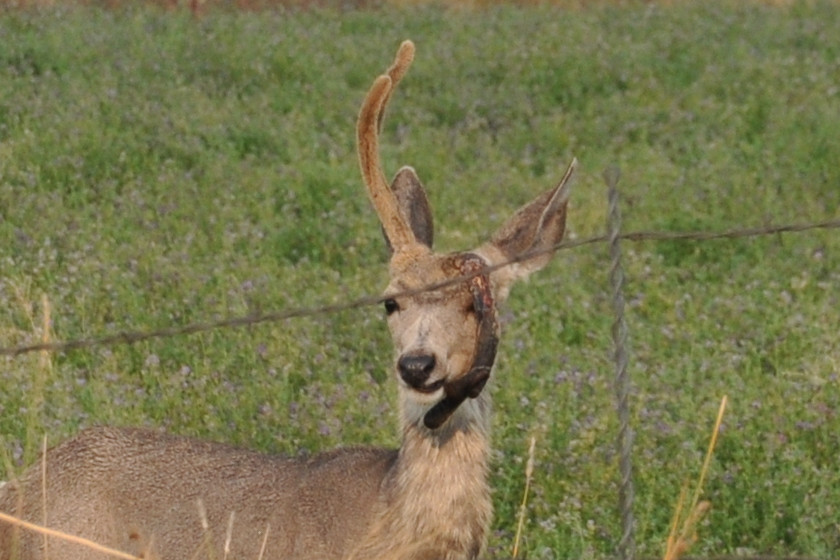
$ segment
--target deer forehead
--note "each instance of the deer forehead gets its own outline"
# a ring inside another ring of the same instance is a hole
[[[409,259],[404,258],[400,255],[396,255],[391,259],[390,272],[391,279],[386,293],[395,295],[407,292],[412,300],[420,302],[437,302],[459,298],[471,298],[467,282],[451,282],[465,274],[462,265],[464,257],[460,254],[438,255],[429,253]],[[430,288],[427,292],[424,288]]]

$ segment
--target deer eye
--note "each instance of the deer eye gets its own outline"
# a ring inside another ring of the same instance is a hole
[[[399,311],[401,306],[397,303],[395,299],[387,299],[383,302],[385,308],[386,314],[390,316],[395,312]]]

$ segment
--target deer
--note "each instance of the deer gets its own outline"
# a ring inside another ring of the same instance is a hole
[[[392,65],[374,81],[363,102],[357,122],[358,160],[367,193],[381,224],[389,254],[389,282],[381,298],[395,349],[394,376],[398,389],[400,448],[349,446],[294,459],[141,428],[92,427],[48,450],[29,470],[0,488],[0,511],[146,559],[179,560],[207,558],[310,560],[462,560],[478,558],[485,549],[492,516],[489,476],[491,395],[488,387],[500,337],[497,307],[507,299],[512,284],[547,265],[564,235],[571,182],[577,163],[574,158],[558,184],[518,210],[487,242],[468,252],[441,254],[433,252],[433,222],[429,200],[414,168],[402,166],[389,185],[382,170],[378,146],[383,116],[390,97],[414,60],[414,43],[402,42]],[[49,537],[0,521],[0,560],[98,560],[110,557],[85,545]]]

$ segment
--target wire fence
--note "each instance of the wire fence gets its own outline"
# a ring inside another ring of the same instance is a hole
[[[267,312],[261,312],[237,316],[232,316],[210,321],[168,326],[156,329],[128,331],[63,341],[44,342],[5,347],[0,347],[0,356],[16,356],[36,352],[52,352],[56,353],[90,349],[95,347],[137,343],[155,339],[197,334],[224,328],[239,328],[292,319],[327,315],[382,303],[387,297],[380,295],[367,295],[345,303],[306,307],[296,307]],[[465,282],[480,274],[486,274],[504,267],[530,259],[543,253],[573,249],[589,245],[619,241],[640,242],[653,242],[674,241],[697,242],[767,236],[788,233],[799,233],[820,230],[840,229],[840,218],[808,223],[781,224],[729,229],[718,231],[640,231],[620,233],[612,241],[608,233],[574,240],[567,240],[540,251],[524,253],[506,262],[483,269],[474,273],[409,291],[389,294],[388,298],[412,296],[422,292],[438,290],[461,282]]]
[[[397,294],[389,294],[387,298],[406,297],[427,291],[438,290],[518,262],[526,261],[542,253],[573,249],[589,245],[608,243],[610,263],[609,274],[613,313],[613,360],[615,367],[614,383],[619,429],[616,440],[620,474],[618,503],[622,532],[616,548],[620,560],[635,560],[635,520],[633,511],[634,493],[631,456],[633,435],[628,402],[631,385],[628,372],[629,359],[627,349],[628,329],[624,317],[624,275],[621,263],[621,242],[664,242],[668,241],[705,242],[716,240],[747,238],[822,230],[840,229],[840,218],[808,223],[784,224],[730,229],[719,231],[639,231],[622,233],[618,187],[619,172],[617,168],[609,168],[603,173],[608,192],[608,210],[607,233],[580,239],[564,241],[547,249],[522,254],[509,261],[442,282]],[[14,357],[35,352],[66,352],[123,344],[131,344],[156,339],[189,335],[227,328],[236,328],[300,318],[327,315],[382,303],[387,297],[380,295],[367,295],[345,303],[283,309],[271,312],[233,316],[211,321],[169,326],[157,329],[128,331],[65,341],[45,342],[0,348],[0,356]],[[781,556],[750,556],[748,560],[818,560]],[[728,560],[733,557],[720,556],[703,560]]]

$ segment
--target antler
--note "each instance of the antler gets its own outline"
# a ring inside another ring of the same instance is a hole
[[[359,160],[362,176],[370,198],[381,222],[386,235],[395,253],[399,252],[409,246],[417,244],[415,237],[398,207],[396,199],[384,177],[379,156],[378,135],[385,108],[392,92],[409,68],[414,56],[414,44],[410,41],[404,41],[399,48],[394,62],[387,72],[376,79],[368,93],[361,108],[357,125],[357,136]]]
[[[407,39],[400,45],[393,64],[388,68],[387,73],[392,81],[392,85],[382,102],[382,110],[380,111],[377,123],[377,130],[381,131],[382,122],[384,117],[384,110],[388,103],[391,95],[407,72],[414,59],[415,49],[413,42]]]

